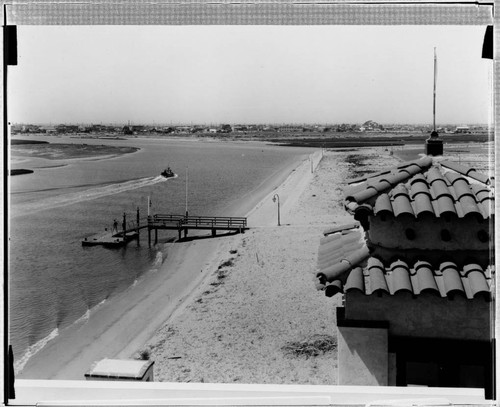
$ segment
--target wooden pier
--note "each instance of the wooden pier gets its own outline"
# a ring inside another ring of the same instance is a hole
[[[148,228],[148,244],[151,245],[151,232],[154,231],[155,235],[155,245],[158,241],[158,230],[177,230],[181,240],[183,231],[185,239],[190,229],[197,230],[211,230],[212,236],[216,236],[218,230],[231,231],[241,233],[248,229],[247,224],[247,218],[243,217],[222,217],[204,216],[178,215],[165,215],[159,214],[151,215],[141,220],[139,214],[139,209],[137,209],[137,215],[135,223],[127,223],[126,214],[124,213],[120,231],[119,232],[116,222],[111,231],[105,230],[104,232],[89,236],[84,238],[81,242],[83,246],[94,246],[99,245],[111,247],[120,247],[126,245],[130,240],[139,239],[140,229]]]
[[[207,230],[211,230],[212,236],[216,236],[217,231],[222,230],[229,231],[233,231],[241,233],[248,229],[247,224],[247,218],[243,217],[222,217],[202,216],[180,215],[165,215],[157,214],[148,217],[148,241],[151,245],[151,231],[155,230],[155,244],[158,240],[158,229],[173,230],[177,230],[181,240],[182,236],[183,231],[186,238],[189,229]]]

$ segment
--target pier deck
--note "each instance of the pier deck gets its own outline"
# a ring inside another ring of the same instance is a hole
[[[123,215],[122,230],[118,232],[114,229],[86,237],[81,242],[83,246],[95,246],[99,245],[111,247],[118,247],[126,245],[130,241],[139,238],[139,231],[144,228],[148,228],[148,243],[151,244],[151,231],[155,230],[155,244],[158,240],[158,230],[177,230],[181,240],[183,231],[186,238],[189,229],[207,230],[212,230],[212,236],[216,236],[217,232],[221,230],[230,231],[241,233],[248,229],[247,224],[247,218],[243,217],[225,217],[203,216],[179,215],[169,215],[157,214],[148,216],[146,219],[140,219],[138,210],[137,212],[137,218],[135,223],[127,223],[126,218],[126,214]]]
[[[172,230],[178,230],[180,240],[183,231],[185,238],[189,229],[207,230],[211,230],[213,236],[216,236],[217,231],[220,230],[235,231],[240,233],[248,229],[247,224],[247,218],[243,217],[224,217],[202,216],[180,215],[167,215],[158,214],[148,217],[148,231],[150,235],[151,230],[155,230],[155,242],[157,242],[157,230],[161,229]]]

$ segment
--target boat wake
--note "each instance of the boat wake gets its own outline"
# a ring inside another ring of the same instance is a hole
[[[93,200],[104,197],[117,194],[124,192],[165,182],[169,179],[160,175],[153,177],[148,177],[95,187],[85,189],[73,192],[40,199],[33,202],[29,202],[18,205],[19,213],[32,213],[36,212]]]

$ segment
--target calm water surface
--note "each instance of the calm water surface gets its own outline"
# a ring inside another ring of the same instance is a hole
[[[141,210],[141,218],[147,214],[147,198],[151,197],[153,213],[183,214],[185,210],[186,172],[189,176],[188,189],[188,208],[191,215],[226,215],[230,204],[254,190],[265,180],[288,165],[299,156],[310,153],[310,149],[277,147],[251,143],[193,142],[138,138],[126,140],[83,140],[48,136],[35,138],[56,143],[98,144],[139,147],[140,151],[115,158],[101,159],[74,159],[52,160],[12,156],[13,168],[27,168],[35,170],[34,174],[10,177],[10,307],[11,317],[10,342],[13,346],[17,370],[21,369],[29,357],[67,326],[86,319],[93,309],[132,285],[140,278],[147,278],[147,272],[158,268],[168,254],[161,243],[172,239],[177,234],[159,233],[160,244],[148,248],[147,231],[143,230],[139,244],[132,242],[125,248],[82,247],[81,239],[110,227],[116,217],[120,223],[124,211],[130,220],[135,220],[137,207]],[[179,176],[174,179],[164,179],[158,175],[168,164]]]

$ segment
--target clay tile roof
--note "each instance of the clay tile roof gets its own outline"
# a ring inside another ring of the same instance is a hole
[[[389,188],[394,187],[398,184],[407,180],[418,173],[427,168],[432,164],[432,160],[429,156],[419,160],[418,160],[401,164],[393,170],[381,172],[373,175],[370,177],[359,178],[355,180],[348,181],[349,185],[355,182],[363,182],[360,184],[349,188],[346,192],[346,201],[353,202],[360,204],[371,199],[380,193],[384,192]]]
[[[411,268],[405,261],[399,260],[393,262],[387,267],[378,259],[369,255],[368,251],[365,246],[352,248],[352,253],[344,253],[340,250],[336,250],[336,255],[320,265],[317,275],[318,282],[315,287],[320,290],[324,290],[327,296],[332,296],[337,293],[348,292],[356,290],[367,295],[381,292],[390,295],[395,295],[399,292],[409,292],[416,297],[425,292],[429,292],[444,298],[452,298],[457,294],[471,300],[478,297],[490,298],[491,292],[491,272],[490,267],[483,269],[480,265],[472,263],[467,264],[460,268],[453,262],[442,262],[437,268],[425,261],[417,261]],[[342,245],[342,232],[337,232],[341,238],[334,240],[338,245]]]
[[[318,270],[316,276],[321,284],[325,285],[328,282],[332,282],[354,267],[356,267],[368,257],[369,252],[364,239],[364,231],[359,228],[348,230],[343,230],[339,228],[340,230],[334,233],[324,237],[320,241],[320,246],[318,252]]]
[[[493,208],[494,193],[491,183],[492,179],[478,173],[475,169],[444,161],[434,164],[429,156],[419,160],[407,163],[403,163],[394,169],[376,174],[372,177],[359,178],[362,182],[347,189],[345,195],[345,208],[359,220],[370,214],[387,214],[395,216],[406,215],[418,217],[424,214],[432,214],[437,217],[453,215],[460,218],[473,214],[487,219],[494,213]],[[477,184],[474,180],[482,181],[484,185]]]
[[[458,164],[453,162],[447,161],[441,161],[440,164],[444,167],[451,169],[460,174],[467,176],[485,184],[492,185],[493,183],[494,177],[490,177],[484,174],[480,173],[474,168],[469,167]]]

